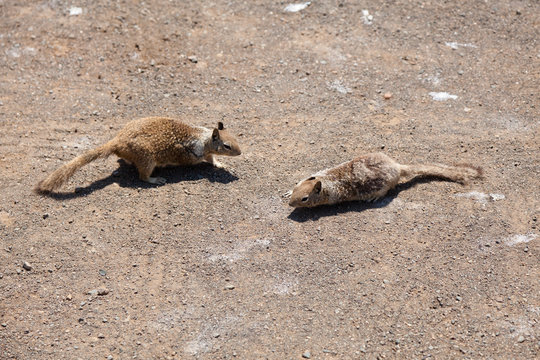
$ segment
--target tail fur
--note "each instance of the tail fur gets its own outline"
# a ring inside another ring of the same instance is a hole
[[[99,158],[106,158],[113,153],[113,143],[111,140],[110,142],[91,150],[73,159],[56,170],[45,179],[39,182],[35,188],[34,191],[39,194],[46,194],[51,192],[60,187],[64,183],[79,169],[85,165]]]
[[[483,177],[483,172],[481,168],[466,164],[462,164],[453,166],[438,164],[415,164],[413,165],[400,165],[401,176],[424,177],[432,177],[441,178],[464,184],[473,179]]]

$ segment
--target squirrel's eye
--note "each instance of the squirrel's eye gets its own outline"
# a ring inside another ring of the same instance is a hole
[[[308,196],[306,196],[301,199],[302,202],[306,202],[308,200]]]
[[[225,149],[230,150],[231,150],[231,146],[230,146],[226,144],[223,145]]]
[[[308,181],[313,180],[316,178],[312,176],[313,177],[311,177],[307,179]]]

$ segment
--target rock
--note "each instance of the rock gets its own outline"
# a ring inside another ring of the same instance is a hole
[[[97,294],[100,296],[103,296],[108,294],[109,292],[109,290],[105,288],[101,288],[97,290]]]
[[[105,338],[104,334],[100,333],[100,335],[99,333],[97,337],[99,338],[97,339],[104,339]]]
[[[99,288],[97,289],[89,290],[87,294],[93,296],[100,295],[98,296],[103,296],[108,294],[109,292],[110,291],[106,288]]]
[[[522,335],[520,335],[517,340],[519,344],[520,343],[523,343],[525,341],[525,337]]]
[[[196,56],[192,55],[193,56],[189,56],[188,59],[189,61],[193,63],[197,63],[198,62],[198,58]]]
[[[392,98],[393,94],[389,92],[387,92],[383,95],[384,99],[388,99]]]
[[[232,290],[236,287],[235,286],[231,284],[227,284],[225,287],[226,290]]]
[[[105,270],[101,269],[100,268],[99,273],[101,276],[105,276],[107,274]]]
[[[311,357],[311,353],[309,351],[305,351],[302,355],[303,358],[310,359]]]
[[[32,270],[32,267],[28,262],[24,261],[22,266],[23,268],[24,269],[28,271]]]

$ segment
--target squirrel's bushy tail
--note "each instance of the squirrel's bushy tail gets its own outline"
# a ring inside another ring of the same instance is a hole
[[[425,177],[434,177],[441,178],[461,183],[466,183],[475,178],[479,178],[483,176],[483,173],[481,168],[466,164],[453,166],[438,164],[416,164],[412,165],[400,165],[400,176]]]
[[[79,169],[85,165],[99,158],[105,158],[109,156],[113,153],[113,141],[110,142],[91,150],[73,159],[56,170],[45,179],[39,182],[34,189],[35,192],[41,194],[46,194],[60,187],[64,183]]]

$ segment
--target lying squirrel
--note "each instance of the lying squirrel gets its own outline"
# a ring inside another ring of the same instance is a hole
[[[212,130],[207,128],[187,125],[177,120],[163,117],[149,117],[131,121],[110,141],[75,158],[55,171],[45,179],[38,183],[35,189],[36,193],[48,193],[58,188],[72,176],[81,167],[99,158],[106,158],[112,154],[124,159],[129,163],[133,163],[138,170],[140,179],[153,184],[164,184],[166,180],[160,177],[150,177],[156,166],[177,165],[193,165],[205,161],[217,167],[223,166],[215,159],[215,155],[237,156],[241,154],[240,148],[234,137],[225,130],[223,124],[219,122],[218,127]]]
[[[451,166],[436,164],[429,164],[401,165],[383,153],[371,153],[356,158],[351,161],[343,163],[335,167],[321,171],[304,180],[300,181],[293,189],[289,205],[293,207],[311,207],[335,204],[340,202],[357,200],[374,201],[386,195],[388,191],[395,187],[403,177],[435,177],[442,178],[457,182],[464,183],[472,179],[482,177],[481,169],[466,165],[456,166]]]

